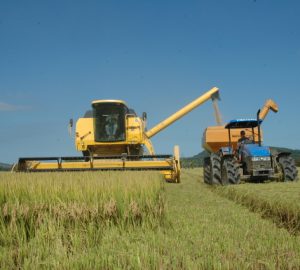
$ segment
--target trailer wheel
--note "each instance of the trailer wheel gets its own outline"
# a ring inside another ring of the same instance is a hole
[[[211,184],[210,177],[211,179],[211,173],[210,162],[211,164],[210,159],[210,157],[206,157],[205,159],[204,157],[203,171],[203,175],[204,183],[209,184]]]
[[[240,176],[239,169],[236,162],[233,158],[226,158],[223,160],[222,167],[222,185],[235,184],[239,184],[240,182]]]
[[[286,181],[297,181],[298,179],[297,180],[298,171],[296,165],[295,167],[295,162],[293,158],[289,156],[283,156],[279,157],[279,163],[282,170],[283,176],[283,180]]]
[[[212,153],[210,157],[205,159],[204,162],[204,182],[211,185],[220,185],[221,183],[221,159],[219,156],[219,155]]]

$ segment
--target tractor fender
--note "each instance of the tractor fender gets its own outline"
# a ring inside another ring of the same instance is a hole
[[[220,147],[219,154],[222,158],[230,157],[234,157],[233,149],[230,147],[222,147],[221,149]]]
[[[274,158],[275,158],[277,162],[279,162],[279,158],[284,156],[287,157],[291,155],[291,153],[289,152],[280,152],[276,154],[275,153]]]

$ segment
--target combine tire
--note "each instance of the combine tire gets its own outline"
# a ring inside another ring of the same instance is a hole
[[[293,158],[289,156],[282,156],[280,157],[279,158],[279,163],[282,170],[283,176],[283,181],[295,181],[299,180],[297,178],[298,173],[297,169],[295,165],[295,162]]]
[[[204,182],[211,185],[218,185],[222,184],[221,181],[221,161],[220,157],[216,154],[210,154],[212,155],[208,158],[205,158],[204,163]]]
[[[180,183],[181,181],[181,170],[180,157],[180,153],[179,146],[177,145],[175,145],[173,150],[174,154],[174,157],[176,165],[175,168],[176,166],[176,174],[177,176],[175,180],[175,183]]]
[[[91,156],[90,152],[86,150],[87,151],[82,151],[82,153],[84,157],[84,161],[88,162],[89,160],[90,162],[90,156]]]
[[[239,169],[237,165],[235,160],[231,158],[225,158],[222,164],[222,185],[235,184],[239,184],[240,182],[240,176]]]

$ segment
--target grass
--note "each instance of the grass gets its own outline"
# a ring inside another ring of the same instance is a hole
[[[35,236],[25,241],[18,234],[14,240],[0,241],[0,268],[7,269],[19,268],[26,269],[298,269],[300,265],[300,236],[290,234],[287,230],[278,227],[270,220],[262,219],[260,214],[251,212],[248,208],[218,195],[203,183],[201,170],[183,170],[182,184],[168,184],[161,186],[160,179],[156,184],[152,183],[144,184],[145,174],[129,173],[128,177],[138,184],[134,188],[140,189],[139,185],[146,187],[139,192],[127,192],[132,195],[125,205],[129,205],[132,198],[138,197],[140,202],[152,201],[161,202],[155,194],[159,194],[163,199],[163,215],[158,218],[154,218],[155,222],[149,222],[154,216],[144,217],[144,222],[133,225],[121,222],[121,226],[114,223],[102,225],[102,221],[82,223],[79,218],[71,227],[68,222],[69,218],[57,220],[55,216],[50,216],[36,231]],[[72,203],[93,205],[97,201],[93,193],[101,193],[96,183],[90,186],[85,196],[81,196],[71,191],[85,189],[84,183],[91,179],[101,181],[103,177],[87,174],[79,176],[83,179],[81,189],[64,186],[65,192],[66,201]],[[48,193],[38,197],[34,200],[30,200],[28,195],[24,196],[22,200],[16,198],[10,199],[16,193],[17,185],[6,196],[6,203],[14,204],[29,201],[42,202],[45,195],[50,205],[54,200],[58,205],[64,193],[57,188],[54,195],[50,183]],[[157,187],[150,197],[144,198],[152,184]],[[13,231],[14,227],[5,226],[5,234]],[[120,179],[122,188],[127,189],[131,184],[126,184]],[[118,202],[126,193],[119,190],[116,194],[122,194],[116,201]],[[48,175],[42,180],[52,183]],[[20,175],[20,179],[12,181],[26,182]],[[1,237],[5,237],[2,225],[1,230]],[[28,182],[33,181],[32,177],[28,174]],[[151,175],[151,179],[156,182],[156,176]],[[116,175],[110,174],[108,181]],[[5,185],[1,184],[1,195]],[[6,177],[0,181],[7,183]],[[108,190],[116,188],[109,185]],[[74,184],[70,178],[69,184]],[[40,190],[37,185],[36,192]],[[125,175],[120,174],[120,178]],[[10,239],[10,235],[5,238]],[[71,176],[62,176],[66,178]],[[35,192],[30,195],[34,196]]]
[[[292,233],[300,233],[300,183],[298,180],[297,182],[293,182],[256,184],[245,184],[233,186],[219,187],[215,188],[215,191],[219,194],[236,202],[246,206],[253,211],[258,212],[265,218],[270,218],[279,226],[285,228]]]

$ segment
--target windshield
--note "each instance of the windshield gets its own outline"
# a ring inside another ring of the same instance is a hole
[[[95,140],[97,142],[106,142],[125,141],[125,116],[127,112],[127,108],[124,104],[120,103],[100,103],[96,104],[93,104],[93,116],[94,120]]]

